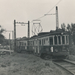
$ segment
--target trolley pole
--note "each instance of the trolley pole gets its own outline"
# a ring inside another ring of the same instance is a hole
[[[16,53],[16,20],[14,20],[14,50]]]

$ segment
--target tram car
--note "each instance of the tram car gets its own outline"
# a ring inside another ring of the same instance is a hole
[[[70,37],[71,39],[70,34],[68,31],[64,31],[61,29],[57,30],[48,32],[44,32],[40,33],[37,35],[31,37],[31,38],[23,40],[18,40],[17,43],[17,48],[18,52],[22,52],[20,51],[25,50],[33,53],[43,58],[49,58],[47,57],[51,58],[50,57],[54,58],[58,58],[56,59],[60,58],[64,59],[65,58],[68,56],[68,50],[70,43]]]
[[[27,49],[28,45],[27,38],[21,38],[23,39],[20,38],[16,40],[16,50],[19,54],[20,53],[23,51],[27,51],[28,47]]]

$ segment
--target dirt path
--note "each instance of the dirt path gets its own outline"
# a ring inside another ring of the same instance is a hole
[[[15,54],[7,55],[0,56],[0,75],[67,75],[67,73],[62,70],[52,63],[52,61],[48,60],[44,60],[38,57],[31,54],[24,53],[18,54],[20,53],[13,53]]]

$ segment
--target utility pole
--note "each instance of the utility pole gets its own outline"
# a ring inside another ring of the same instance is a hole
[[[16,51],[16,20],[14,20],[14,51]]]

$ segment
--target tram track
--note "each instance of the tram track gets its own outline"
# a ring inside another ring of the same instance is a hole
[[[54,63],[55,64],[60,67],[67,71],[68,72],[73,75],[75,75],[75,63],[70,62],[65,60],[60,61],[56,60],[58,61],[53,61]]]

